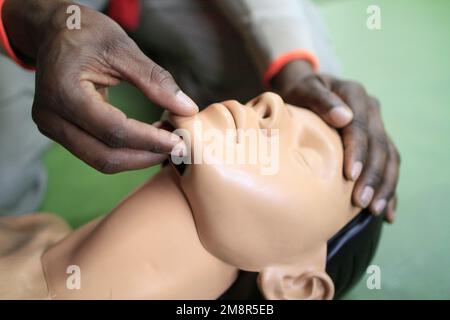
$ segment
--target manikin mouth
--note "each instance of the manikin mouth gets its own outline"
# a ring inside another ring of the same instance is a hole
[[[170,156],[168,161],[171,166],[175,169],[177,173],[181,176],[183,175],[187,167],[187,165],[183,163],[177,164],[173,163]]]
[[[231,117],[233,119],[234,127],[233,131],[236,130],[235,134],[236,136],[236,142],[239,143],[239,134],[238,130],[242,127],[243,123],[242,122],[246,120],[243,114],[243,107],[239,105],[235,102],[228,102],[223,104],[222,103],[223,108],[227,110],[226,111]],[[180,164],[175,164],[170,156],[167,162],[175,168],[177,172],[181,175],[183,175],[188,165],[183,162]],[[159,128],[173,133],[176,129],[173,125],[169,120],[164,120]]]
[[[165,120],[162,123],[160,128],[167,131],[172,132],[176,129],[174,127],[169,121]]]

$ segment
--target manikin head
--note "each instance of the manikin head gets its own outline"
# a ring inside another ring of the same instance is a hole
[[[343,149],[339,135],[313,113],[308,110],[288,105],[276,94],[266,93],[243,105],[235,101],[214,104],[192,117],[170,117],[170,121],[187,142],[190,162],[180,179],[181,187],[192,209],[200,240],[210,253],[225,262],[242,270],[259,272],[259,285],[267,299],[321,299],[332,298],[334,290],[333,283],[325,271],[327,241],[354,217],[359,211],[350,204],[353,184],[343,177]]]

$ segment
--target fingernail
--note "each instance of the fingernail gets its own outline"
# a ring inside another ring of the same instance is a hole
[[[335,107],[329,111],[329,116],[333,123],[340,127],[346,125],[351,121],[353,117],[353,113],[352,112],[348,107],[344,106],[337,106],[339,107]]]
[[[187,154],[187,147],[185,143],[184,142],[180,142],[172,149],[171,154],[172,156],[179,157],[185,157]]]
[[[360,203],[363,208],[366,208],[369,204],[374,194],[374,190],[372,187],[368,186],[366,186],[363,190],[360,197]]]
[[[384,199],[380,199],[375,202],[373,206],[373,210],[375,214],[376,215],[380,215],[382,213],[386,206],[386,200]]]
[[[182,91],[180,90],[176,95],[177,100],[183,105],[187,113],[192,114],[197,113],[199,110],[198,106],[197,106],[193,100]]]
[[[363,166],[362,162],[358,161],[353,164],[351,170],[351,179],[352,181],[356,181],[359,177],[362,171]]]

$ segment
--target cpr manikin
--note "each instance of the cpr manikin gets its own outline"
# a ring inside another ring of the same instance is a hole
[[[234,282],[239,269],[259,272],[259,287],[267,299],[330,299],[333,295],[333,283],[325,272],[326,242],[357,214],[358,210],[351,205],[352,183],[345,180],[342,173],[343,161],[342,145],[338,134],[313,113],[304,109],[287,105],[275,94],[265,93],[245,105],[232,101],[212,105],[191,118],[169,117],[172,126],[190,133],[190,157],[200,150],[193,147],[203,143],[202,150],[208,149],[208,142],[198,137],[211,128],[223,132],[222,146],[226,152],[212,151],[207,155],[217,161],[189,164],[181,175],[173,166],[167,166],[102,219],[98,219],[70,233],[62,241],[59,231],[45,250],[40,247],[43,277],[36,276],[33,298],[76,299],[216,299]],[[243,142],[239,132],[247,129],[255,129],[259,140],[272,139],[276,133],[279,148],[276,171],[262,175],[262,164],[258,163],[224,161],[225,154],[242,148]],[[68,289],[67,280],[70,276],[67,272],[72,265],[80,269],[81,281],[80,289]],[[10,296],[16,287],[12,280],[0,279],[10,287]],[[18,289],[15,297],[31,297]]]

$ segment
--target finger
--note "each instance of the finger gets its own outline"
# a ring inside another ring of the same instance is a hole
[[[370,208],[373,213],[377,215],[381,214],[385,210],[387,205],[391,200],[394,197],[397,185],[399,173],[399,157],[397,152],[393,144],[389,143],[389,153],[387,163],[382,182],[379,187],[376,191],[372,202]]]
[[[387,207],[386,214],[385,218],[388,223],[394,223],[395,219],[395,212],[397,204],[397,196],[394,196],[389,202]]]
[[[171,156],[179,157],[183,157],[188,154],[188,150],[185,142],[182,138],[179,143],[176,145],[174,147],[170,153]],[[172,126],[168,125],[168,123],[162,120],[159,120],[151,124],[155,127],[159,129],[172,130]]]
[[[117,149],[111,148],[64,119],[49,112],[41,112],[38,116],[34,115],[40,130],[43,134],[59,143],[77,157],[82,160],[90,166],[105,174],[111,174],[119,172],[146,168],[160,163],[165,160],[167,156],[146,151],[127,149]]]
[[[153,123],[152,122],[152,126],[154,126],[156,128],[161,129],[163,126],[163,122],[160,120],[157,121]]]
[[[370,117],[371,121],[369,124],[369,133],[368,137],[369,141],[368,156],[367,160],[360,177],[357,181],[355,185],[353,198],[356,205],[362,208],[366,208],[372,201],[375,192],[382,181],[386,165],[388,150],[388,145],[386,135],[380,118],[375,109],[371,107]]]
[[[354,117],[351,124],[341,130],[344,150],[344,174],[347,179],[355,181],[360,177],[364,166],[367,160],[369,145],[369,140],[368,133],[370,101],[368,97],[356,87],[350,87],[344,88],[336,88],[337,92],[341,95],[348,105],[353,109]]]
[[[91,82],[87,81],[82,81],[79,88],[74,88],[71,92],[66,94],[65,105],[54,111],[59,112],[65,109],[74,110],[61,114],[65,119],[75,124],[91,135],[110,147],[115,148],[126,148],[168,154],[181,140],[178,136],[169,132],[127,117],[123,112],[104,101],[100,96]]]
[[[330,125],[336,128],[341,128],[349,124],[353,118],[353,114],[350,108],[342,101],[343,100],[326,87],[319,77],[315,76],[303,81],[302,85],[294,88],[291,92],[287,94],[287,101],[295,105],[304,106],[310,109],[320,116],[322,119]]]
[[[363,111],[355,113],[355,118],[350,125],[344,128],[341,132],[344,150],[344,174],[346,178],[352,181],[356,181],[358,179],[367,160],[368,146],[369,141],[367,127],[367,114]]]
[[[127,38],[126,40],[118,41],[115,45],[113,50],[109,50],[107,60],[116,71],[126,80],[133,84],[140,90],[153,102],[177,115],[184,116],[188,116],[197,113],[199,109],[195,102],[181,90],[170,73],[150,59],[145,55],[131,39]]]

